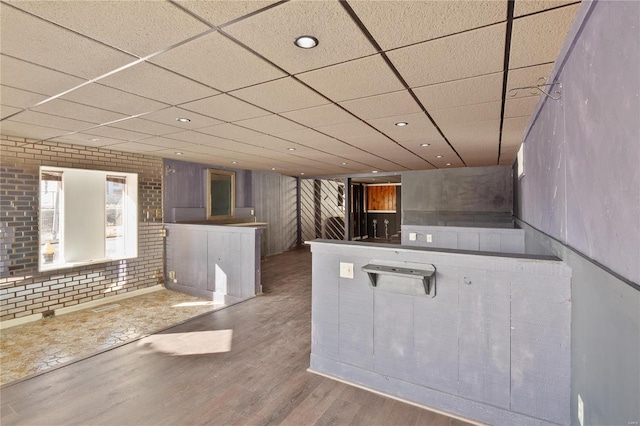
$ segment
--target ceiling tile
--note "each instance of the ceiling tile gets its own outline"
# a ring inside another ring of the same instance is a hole
[[[545,84],[547,78],[551,72],[554,64],[545,64],[528,67],[509,70],[508,74],[507,91],[507,99],[526,97],[528,97],[541,94],[535,89],[529,89],[513,90],[517,88],[535,86],[541,83]],[[545,89],[546,90],[553,91],[553,87]]]
[[[502,136],[502,146],[507,147],[512,147],[519,146],[522,141],[526,129],[530,120],[530,116],[523,116],[525,117],[507,118],[504,119]]]
[[[126,115],[113,112],[61,99],[55,99],[33,108],[32,111],[40,112],[63,117],[72,118],[95,124],[102,124],[128,117]]]
[[[519,146],[515,147],[509,147],[507,148],[503,147],[501,151],[500,156],[499,164],[502,165],[512,165],[514,162],[516,158],[518,150],[519,150]]]
[[[221,124],[224,122],[204,115],[199,114],[176,107],[170,107],[143,116],[144,119],[178,127],[182,129],[197,129]],[[179,118],[188,118],[190,122],[180,122],[176,120]]]
[[[19,122],[10,119],[0,122],[0,131],[2,135],[27,138],[37,140],[43,140],[69,133],[69,130],[59,129],[36,125],[31,123]]]
[[[427,142],[432,143],[435,141],[441,141],[442,137],[424,113],[413,114],[367,120],[367,122],[385,134],[398,142],[413,141]],[[394,124],[401,121],[407,122],[408,126],[399,127]]]
[[[325,105],[287,112],[280,114],[281,115],[306,126],[311,127],[317,127],[350,122],[357,121],[355,117],[334,104]]]
[[[540,96],[532,96],[524,98],[507,99],[505,105],[505,110],[504,117],[507,118],[521,117],[523,116],[530,117],[534,110],[539,100]]]
[[[10,116],[19,112],[22,111],[22,108],[18,108],[4,105],[0,105],[0,119],[4,119],[6,117]]]
[[[158,151],[164,149],[160,147],[137,142],[123,142],[125,143],[110,145],[109,148],[114,150],[131,152],[140,153]]]
[[[104,137],[114,139],[118,139],[124,141],[135,141],[147,138],[151,135],[137,132],[113,127],[109,126],[100,126],[90,129],[85,132],[98,137]]]
[[[198,130],[199,132],[204,133],[226,139],[234,140],[239,141],[243,141],[248,138],[252,138],[261,135],[257,132],[234,124],[226,123],[210,127],[203,128]]]
[[[199,131],[186,131],[184,132],[176,133],[171,135],[171,139],[174,139],[202,145],[220,144],[226,141],[226,139],[219,138],[211,135],[202,133]]]
[[[169,137],[153,136],[153,137],[140,140],[137,142],[143,143],[147,145],[152,145],[154,146],[173,150],[175,155],[175,151],[184,150],[197,146],[197,144],[176,140]]]
[[[149,61],[222,91],[228,91],[283,77],[285,74],[267,62],[220,34],[215,32],[175,48],[153,58]],[[210,60],[202,60],[207,57]]]
[[[491,142],[497,145],[499,140],[500,124],[500,120],[490,121],[460,125],[444,123],[440,126],[443,132],[452,145],[457,149],[458,145],[465,145]]]
[[[3,85],[25,90],[36,93],[52,96],[77,86],[85,82],[85,80],[20,60],[3,55],[0,56],[0,73]]]
[[[353,122],[321,127],[317,128],[318,131],[341,140],[347,140],[359,137],[374,137],[380,134],[376,130],[362,122],[358,121],[359,122]]]
[[[137,58],[106,46],[10,7],[3,4],[1,8],[1,23],[0,27],[2,43],[0,45],[0,51],[4,54],[83,78],[94,78],[135,60]],[[44,2],[48,3],[64,3],[62,2]]]
[[[414,113],[418,113],[422,110],[407,90],[395,92],[363,98],[341,102],[340,105],[362,119],[372,119],[384,117],[397,116]]]
[[[344,145],[344,142],[343,142],[312,129],[301,130],[276,134],[278,137],[311,147],[321,148],[325,150],[333,151],[334,147]]]
[[[395,91],[402,90],[403,86],[384,60],[380,55],[376,55],[301,74],[296,76],[302,81],[322,93],[333,101],[343,101],[351,99],[361,98]]]
[[[382,48],[386,50],[420,42],[495,23],[506,21],[507,15],[507,1],[501,1],[406,1],[355,1],[349,3]]]
[[[431,112],[431,116],[439,126],[446,123],[451,125],[462,124],[467,124],[486,121],[499,120],[501,115],[502,101],[495,101],[486,103],[450,108],[437,110]]]
[[[32,111],[25,111],[12,117],[11,121],[19,122],[28,124],[32,124],[40,126],[49,127],[56,129],[61,129],[69,131],[78,131],[96,126],[95,124],[83,121],[75,120],[63,117],[46,114]]]
[[[225,94],[221,94],[200,100],[183,104],[180,106],[187,110],[197,112],[212,117],[229,122],[237,121],[241,120],[271,114],[269,112],[250,104],[244,101]]]
[[[420,100],[425,108],[429,111],[487,102],[501,100],[502,96],[503,72],[491,74],[425,86],[412,89],[416,95]]]
[[[100,80],[101,84],[162,102],[173,105],[195,100],[218,94],[218,91],[199,83],[151,64],[143,62]]]
[[[579,7],[577,4],[521,18],[515,19],[513,23],[509,68],[517,68],[551,62],[555,61]]]
[[[292,121],[274,114],[272,115],[259,117],[236,122],[234,123],[240,126],[245,127],[267,134],[273,134],[303,129],[304,127]]]
[[[184,130],[178,127],[171,126],[148,120],[141,118],[133,118],[124,120],[113,123],[109,126],[113,127],[137,132],[155,136],[159,136],[182,132]]]
[[[65,136],[54,138],[53,140],[58,142],[62,142],[86,146],[101,147],[126,142],[121,139],[115,139],[101,136],[101,137],[88,133],[73,133]],[[94,129],[90,129],[90,131]]]
[[[262,135],[262,134],[252,138],[248,138],[242,141],[252,145],[253,145],[279,152],[282,154],[290,155],[292,152],[287,150],[290,148],[295,148],[298,146],[296,144],[286,140],[276,137],[268,135]]]
[[[411,46],[388,52],[389,57],[411,88],[477,76],[501,71],[504,64],[505,23],[491,26]]]
[[[228,33],[290,73],[293,74],[346,61],[376,53],[375,49],[338,2],[314,1],[308,2],[291,1],[226,27],[224,31]],[[319,40],[317,47],[310,49],[301,49],[292,42],[301,35],[311,35]]]
[[[238,1],[216,1],[212,2],[199,0],[177,0],[175,1],[214,26],[219,26],[259,10],[277,2],[273,0],[268,1],[264,0]]]
[[[39,94],[3,85],[0,85],[0,100],[3,106],[8,106],[15,107],[20,109],[32,107],[43,100],[47,98],[46,96]],[[2,74],[3,82],[4,80],[4,74]]]
[[[266,109],[275,113],[279,113],[311,107],[329,103],[329,101],[303,85],[292,78],[285,78],[232,92],[232,95],[258,106]]]
[[[110,88],[96,83],[92,83],[67,94],[62,97],[62,99],[68,100],[128,115],[136,115],[159,110],[168,106],[168,105],[145,98],[124,92],[117,89]]]
[[[210,29],[207,25],[194,18],[169,2],[151,1],[10,1],[10,4],[50,21],[96,40],[138,56],[145,56],[162,50],[188,38]]]
[[[515,2],[514,12],[514,16],[517,17],[549,9],[576,2],[576,0],[519,0]]]
[[[397,144],[393,141],[380,133],[373,136],[350,137],[345,139],[348,143],[356,147],[379,156],[385,157],[382,153],[387,152],[392,149],[397,149]]]

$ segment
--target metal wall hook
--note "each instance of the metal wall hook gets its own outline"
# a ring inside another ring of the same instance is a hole
[[[538,84],[534,86],[527,86],[514,88],[510,89],[508,93],[510,97],[516,96],[519,90],[530,90],[530,93],[534,95],[541,93],[554,100],[559,100],[562,96],[562,83],[559,81],[551,83],[546,83],[546,78],[543,77],[538,80]],[[544,88],[555,86],[556,85],[560,85],[556,90],[550,91],[545,90]]]

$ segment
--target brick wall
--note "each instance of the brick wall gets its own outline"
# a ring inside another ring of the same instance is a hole
[[[57,309],[163,283],[163,239],[159,233],[163,229],[162,206],[162,158],[139,154],[118,152],[105,149],[50,142],[36,142],[19,138],[0,136],[0,320],[6,320]],[[56,271],[38,273],[38,199],[39,169],[40,165],[138,173],[139,229],[138,258]]]

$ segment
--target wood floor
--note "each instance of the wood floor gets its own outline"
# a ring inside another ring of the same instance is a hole
[[[343,425],[466,425],[466,423],[424,410],[307,372],[310,349],[310,311],[311,257],[307,248],[268,258],[262,264],[264,295],[231,307],[196,318],[158,334],[102,353],[1,389],[1,425],[135,425],[230,424]]]

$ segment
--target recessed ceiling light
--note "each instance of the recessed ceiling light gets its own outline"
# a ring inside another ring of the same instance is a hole
[[[378,171],[377,170],[373,170],[372,173],[378,173]]]
[[[451,166],[451,163],[446,163],[446,166]]]
[[[176,121],[183,123],[186,123],[191,121],[191,120],[187,118],[183,118],[179,117],[175,119],[177,120]]]
[[[100,139],[98,138],[92,138],[88,140],[94,142],[100,141]]]
[[[427,147],[431,145],[428,143],[423,143],[419,145],[422,147]]]
[[[176,155],[183,155],[183,152],[175,152]]]
[[[305,175],[305,173],[303,172],[301,172],[300,175]]]
[[[239,163],[237,162],[239,161],[233,161],[230,163],[235,164]]]
[[[349,163],[345,162],[340,163],[343,165],[347,165]]]
[[[397,125],[395,126],[402,127],[407,126],[409,124],[406,122],[398,122],[394,124]]]
[[[274,167],[270,169],[273,171],[274,171],[277,169]]]
[[[436,158],[443,158],[443,156],[441,155],[436,155]]]
[[[318,40],[314,37],[306,35],[305,36],[301,36],[297,38],[294,42],[295,45],[299,47],[304,49],[308,49],[316,47],[318,44]]]
[[[288,148],[288,151],[294,151],[297,149],[293,148]]]

